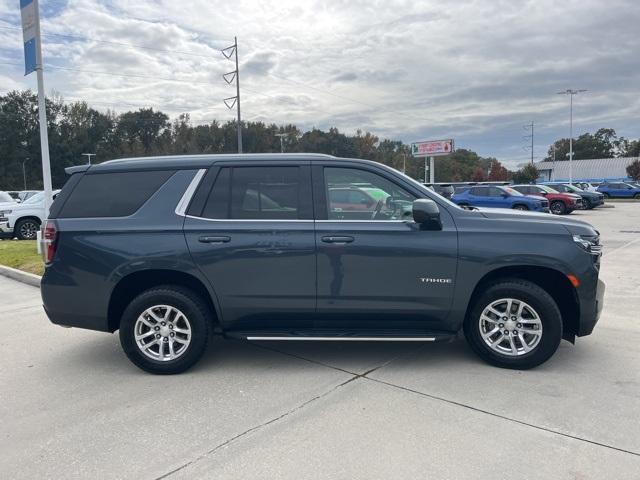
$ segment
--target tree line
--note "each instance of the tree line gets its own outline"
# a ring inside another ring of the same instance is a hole
[[[60,188],[66,180],[65,168],[87,162],[82,153],[94,153],[93,163],[119,158],[160,155],[231,153],[237,152],[236,122],[214,122],[204,125],[193,125],[188,114],[182,114],[172,121],[165,113],[147,107],[122,113],[97,111],[84,102],[65,103],[61,97],[53,96],[46,99],[48,129],[53,185]],[[373,160],[407,172],[411,176],[420,180],[424,174],[424,161],[411,157],[410,146],[400,141],[379,138],[371,133],[358,130],[355,135],[348,135],[333,127],[326,131],[315,128],[304,132],[294,125],[279,125],[260,122],[242,122],[243,151],[249,153],[280,152],[280,138],[275,134],[285,134],[282,140],[285,152],[324,153],[342,157],[353,157]],[[37,98],[31,90],[10,92],[0,96],[0,190],[22,189],[25,181],[28,189],[42,188]],[[450,155],[436,158],[435,172],[437,182],[501,180],[533,181],[537,177],[537,171],[530,165],[516,172],[508,170],[496,158],[480,156],[471,150],[459,149]],[[605,136],[605,141],[622,141],[613,135]],[[626,141],[624,149],[638,144]]]

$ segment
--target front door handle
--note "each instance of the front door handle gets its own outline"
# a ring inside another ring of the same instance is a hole
[[[200,236],[198,239],[199,242],[204,243],[209,243],[216,244],[227,243],[232,239],[228,236]]]
[[[341,244],[350,243],[354,241],[354,237],[350,236],[324,236],[320,239],[325,243],[330,243]]]

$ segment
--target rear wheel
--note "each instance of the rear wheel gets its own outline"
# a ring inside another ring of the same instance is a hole
[[[591,200],[585,198],[583,201],[584,209],[585,209],[589,210],[593,208],[591,201]]]
[[[540,365],[550,358],[556,352],[562,337],[562,319],[558,306],[550,295],[536,284],[525,280],[515,279],[506,279],[492,285],[476,301],[464,324],[465,337],[472,348],[479,356],[489,363],[502,368],[527,369]]]
[[[529,210],[527,206],[519,204],[513,206],[513,209],[518,210],[524,211]]]
[[[566,213],[566,207],[563,201],[553,201],[550,206],[550,209],[551,213],[558,215],[562,215]]]
[[[40,223],[34,219],[29,218],[25,219],[22,219],[16,222],[14,229],[15,236],[20,240],[35,240],[37,237],[37,233],[40,228]]]
[[[202,356],[205,350],[208,338],[210,321],[207,306],[200,297],[188,289],[177,286],[160,286],[146,291],[134,298],[124,311],[121,321],[119,334],[122,347],[129,359],[138,367],[148,372],[158,374],[170,374],[181,373],[195,364]]]
[[[633,198],[636,199],[640,199],[640,193],[636,193]]]
[[[610,194],[608,193],[607,193],[602,194],[605,196],[603,197],[607,199],[611,198]]]

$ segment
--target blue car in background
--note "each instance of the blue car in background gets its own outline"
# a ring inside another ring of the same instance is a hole
[[[632,184],[621,182],[606,182],[598,186],[596,190],[608,198],[640,198],[640,188]]]
[[[475,207],[506,208],[520,210],[527,210],[541,212],[549,212],[549,201],[543,197],[526,196],[510,187],[500,186],[485,185],[483,186],[473,186],[458,192],[452,196],[451,200],[460,206],[465,207]]]

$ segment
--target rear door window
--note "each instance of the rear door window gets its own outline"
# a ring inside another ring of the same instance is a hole
[[[224,167],[220,170],[203,210],[202,216],[206,218],[219,219],[272,220],[291,220],[307,218],[311,218],[311,205],[309,179],[304,177],[300,167],[296,166],[267,166],[263,167]]]
[[[62,218],[79,218],[120,217],[129,216],[136,212],[176,171],[159,170],[156,171],[118,172],[108,173],[86,174],[80,179],[68,198],[64,203],[58,216]]]

